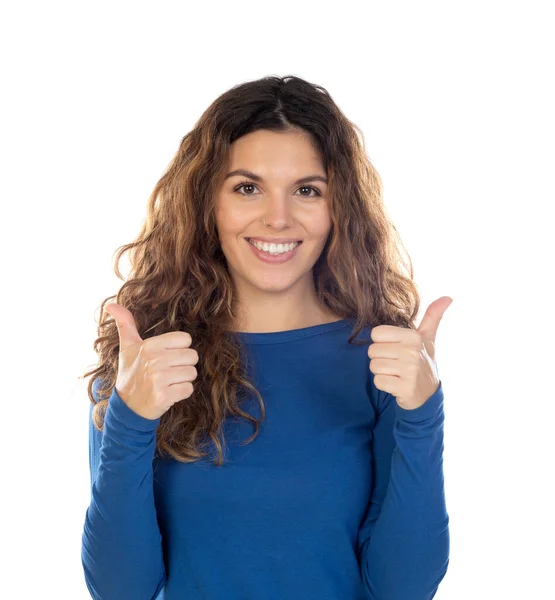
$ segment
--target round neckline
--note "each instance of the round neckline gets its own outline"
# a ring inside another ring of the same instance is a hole
[[[256,333],[250,332],[244,332],[228,331],[227,334],[232,334],[237,336],[243,341],[250,344],[269,344],[296,340],[316,335],[343,328],[350,324],[351,319],[344,318],[336,321],[305,327],[296,329],[273,332],[260,332]]]

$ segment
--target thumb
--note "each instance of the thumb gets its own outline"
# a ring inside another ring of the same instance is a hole
[[[113,317],[117,325],[120,343],[120,351],[124,350],[129,346],[143,341],[138,332],[134,318],[132,314],[127,308],[116,303],[110,303],[104,310]]]
[[[438,328],[444,313],[454,300],[448,296],[444,296],[437,299],[430,304],[417,330],[427,339],[435,342]]]

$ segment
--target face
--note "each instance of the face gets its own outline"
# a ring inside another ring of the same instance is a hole
[[[297,286],[299,293],[313,286],[312,269],[321,254],[331,228],[326,182],[317,178],[327,178],[319,155],[306,134],[295,132],[278,132],[259,130],[239,138],[231,146],[226,175],[238,170],[249,170],[253,175],[233,174],[225,178],[219,190],[216,205],[216,223],[222,251],[226,257],[229,271],[240,293],[254,289],[270,292],[281,292]],[[267,262],[260,257],[247,240],[259,238],[286,238],[301,242],[284,262],[285,255]]]

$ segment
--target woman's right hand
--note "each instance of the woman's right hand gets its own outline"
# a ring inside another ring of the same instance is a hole
[[[116,390],[121,399],[136,413],[145,418],[154,420],[160,417],[174,404],[191,396],[194,388],[192,381],[197,378],[197,370],[193,365],[197,364],[199,357],[197,351],[191,348],[192,339],[189,333],[180,331],[170,332],[143,340],[139,335],[133,315],[128,309],[116,303],[111,303],[104,308],[115,320],[118,330],[120,347]]]

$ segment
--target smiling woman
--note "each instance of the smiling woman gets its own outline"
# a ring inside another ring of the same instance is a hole
[[[317,148],[306,133],[298,129],[284,131],[258,130],[243,136],[231,145],[229,156],[229,171],[217,195],[215,215],[219,239],[234,286],[237,315],[236,323],[229,326],[242,331],[275,331],[300,328],[339,319],[342,315],[332,315],[317,296],[312,270],[326,243],[332,224],[327,194],[327,179],[322,159]],[[293,246],[276,246],[291,241]],[[319,181],[319,188],[307,185]],[[271,302],[272,310],[267,311],[267,302]],[[249,164],[249,169],[235,167]]]
[[[100,358],[87,388],[91,404],[89,425],[91,497],[83,528],[82,559],[88,589],[95,599],[154,599],[163,591],[165,600],[188,598],[342,600],[432,598],[447,569],[449,541],[442,475],[443,419],[441,385],[418,409],[404,410],[392,395],[376,387],[368,350],[375,325],[414,329],[420,301],[410,262],[403,262],[402,244],[384,209],[380,177],[366,155],[357,130],[322,87],[293,76],[265,78],[235,86],[216,99],[182,141],[170,165],[151,193],[146,218],[136,240],[119,248],[115,266],[129,250],[132,273],[115,295],[103,300],[95,348]],[[381,343],[373,368],[381,374],[387,344]],[[415,331],[406,354],[413,357],[420,334]]]

